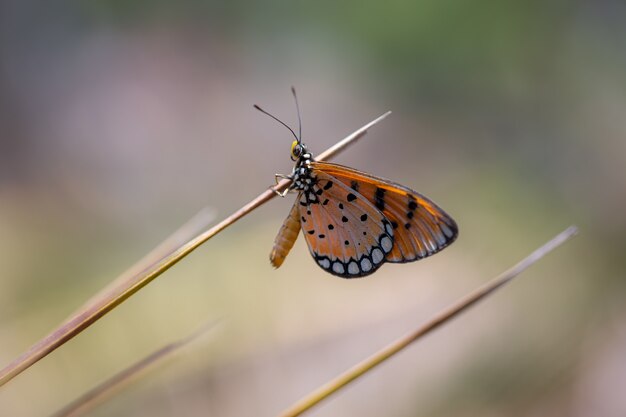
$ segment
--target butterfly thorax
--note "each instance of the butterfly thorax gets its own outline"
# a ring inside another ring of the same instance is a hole
[[[318,204],[320,201],[319,197],[321,190],[318,184],[318,179],[311,168],[311,164],[314,160],[311,154],[304,147],[304,152],[299,156],[291,174],[292,182],[290,189],[300,192],[299,200],[301,205],[308,206],[312,204]]]
[[[310,153],[307,152],[298,158],[291,175],[292,182],[291,189],[305,192],[309,192],[313,190],[313,187],[316,183],[316,179],[312,172],[310,165],[313,159]]]

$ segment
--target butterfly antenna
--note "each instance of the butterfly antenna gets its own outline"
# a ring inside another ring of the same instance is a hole
[[[300,140],[294,131],[286,124],[279,119],[268,112],[264,110],[259,106],[255,104],[252,106],[259,111],[274,119],[285,127],[291,132],[298,142],[300,142]]]
[[[301,142],[302,136],[302,126],[300,112],[299,105],[296,93],[295,87],[293,86],[292,85],[291,89],[295,102],[296,106],[298,119],[299,125],[299,138],[298,142]]]

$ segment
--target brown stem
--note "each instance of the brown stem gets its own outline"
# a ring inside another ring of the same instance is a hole
[[[544,256],[565,242],[576,234],[578,229],[574,226],[569,227],[515,265],[491,281],[466,296],[438,314],[426,323],[420,327],[390,344],[308,395],[280,414],[280,417],[291,417],[298,416],[353,381],[405,348],[423,336],[442,325],[485,298],[506,284]]]
[[[216,225],[183,245],[159,261],[133,276],[123,285],[115,286],[115,290],[103,297],[96,297],[93,302],[87,303],[86,307],[35,344],[0,371],[0,387],[29,367],[74,337],[124,301],[211,238],[258,207],[275,197],[275,191],[282,191],[290,184],[290,180],[283,180],[273,188],[269,189]],[[321,160],[328,159],[344,149],[353,142],[366,134],[367,130],[388,116],[392,112],[387,112],[350,135],[319,155],[317,159]]]

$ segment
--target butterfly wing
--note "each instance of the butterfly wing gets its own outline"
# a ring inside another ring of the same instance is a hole
[[[381,212],[367,199],[327,173],[319,170],[315,175],[316,179],[310,190],[300,192],[297,202],[300,214],[301,226],[310,252],[320,267],[334,275],[346,278],[361,277],[371,274],[380,267],[393,248],[394,232],[390,223]]]
[[[297,239],[301,226],[298,205],[297,201],[292,207],[287,218],[285,220],[275,239],[273,248],[270,254],[270,263],[276,268],[280,267]]]
[[[394,248],[386,257],[387,262],[402,263],[418,260],[438,252],[452,243],[458,235],[458,227],[453,219],[434,203],[422,195],[408,188],[385,179],[373,176],[341,165],[324,162],[312,162],[310,166],[314,175],[328,175],[339,181],[345,186],[361,195],[382,212],[392,225],[394,234]]]

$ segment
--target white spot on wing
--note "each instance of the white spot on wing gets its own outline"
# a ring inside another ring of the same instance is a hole
[[[446,237],[451,238],[453,235],[454,234],[450,228],[446,225],[442,223],[439,225]]]
[[[344,265],[340,262],[339,261],[335,261],[332,266],[332,269],[335,273],[339,274],[343,274],[345,271]]]
[[[391,252],[393,245],[392,239],[387,236],[383,236],[383,237],[381,240],[381,246],[384,252],[387,253]]]
[[[354,261],[353,261],[349,263],[348,268],[348,273],[355,275],[359,273],[359,269],[357,263]]]
[[[369,259],[368,258],[364,258],[360,260],[361,268],[364,272],[367,272],[371,270],[372,269],[372,265]]]
[[[446,239],[444,235],[439,231],[434,231],[433,233],[435,236],[437,240],[437,242],[439,246],[443,246],[446,242]]]
[[[373,264],[378,264],[382,262],[384,258],[384,255],[380,248],[377,247],[373,249],[371,254],[372,260],[375,263]]]
[[[325,269],[329,269],[330,265],[330,263],[329,259],[325,258],[318,260],[318,264],[323,268]]]
[[[437,247],[434,241],[433,241],[429,238],[428,237],[425,241],[425,243],[428,247],[430,249],[428,250],[429,254],[435,252],[437,249]]]

